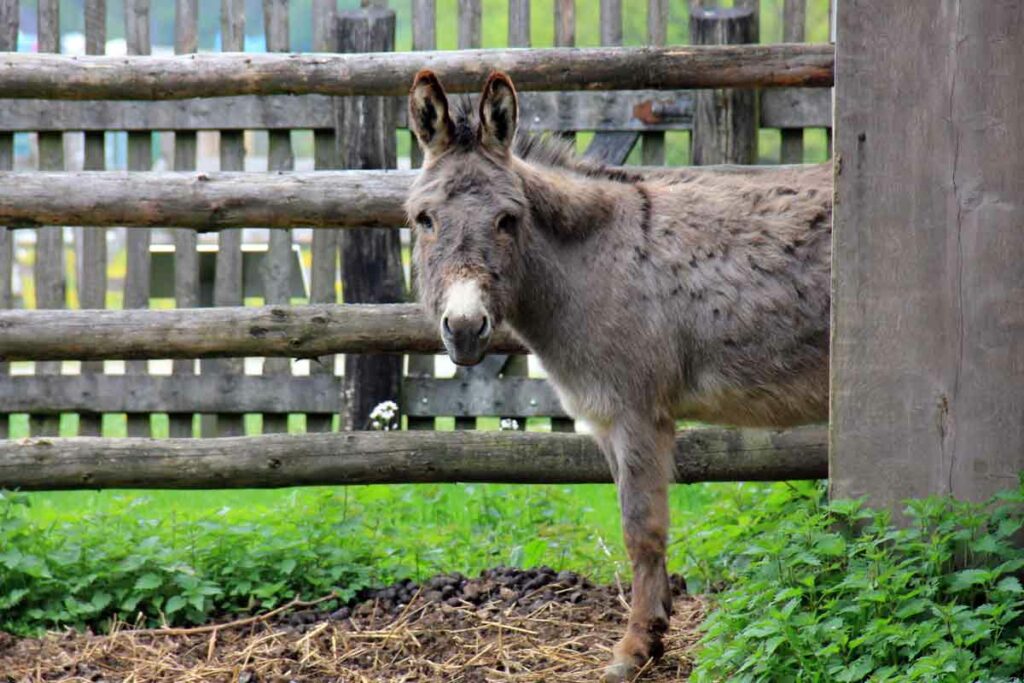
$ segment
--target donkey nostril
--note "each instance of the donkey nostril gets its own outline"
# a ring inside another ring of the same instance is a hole
[[[490,331],[490,321],[489,317],[485,315],[482,322],[481,326],[477,334],[478,337],[483,337],[487,335]]]
[[[442,320],[443,331],[448,335],[452,335],[454,334],[449,325],[449,320],[446,315]]]

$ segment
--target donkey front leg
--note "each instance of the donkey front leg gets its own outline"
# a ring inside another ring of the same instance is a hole
[[[669,518],[667,489],[671,478],[674,425],[669,419],[653,425],[648,417],[643,423],[618,424],[607,433],[606,453],[614,458],[613,470],[616,476],[625,542],[633,569],[632,602],[626,633],[613,650],[614,659],[602,678],[605,683],[618,683],[631,680],[649,658],[659,658],[663,652],[662,636],[668,629],[672,606],[672,596],[667,574],[665,556]]]

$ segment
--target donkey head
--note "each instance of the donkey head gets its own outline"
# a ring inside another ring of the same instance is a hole
[[[480,361],[487,348],[492,332],[513,309],[521,280],[524,240],[528,239],[529,216],[521,179],[514,171],[512,144],[516,133],[518,103],[513,84],[506,74],[492,73],[484,86],[476,117],[467,111],[454,111],[437,77],[426,69],[417,75],[409,96],[409,122],[424,152],[423,170],[415,182],[405,207],[415,235],[414,259],[420,300],[436,320],[448,355],[456,364],[471,365]]]

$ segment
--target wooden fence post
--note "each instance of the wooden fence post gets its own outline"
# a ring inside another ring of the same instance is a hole
[[[64,308],[66,303],[66,288],[63,225],[40,227],[36,232],[34,275],[36,296],[36,307],[49,309]],[[41,52],[61,52],[58,0],[40,0],[38,4],[38,47]],[[46,132],[38,134],[39,170],[64,170],[63,132]],[[52,415],[31,415],[30,420],[30,431],[33,435],[56,436],[59,431],[60,417]],[[58,375],[61,370],[61,361],[49,361],[36,364],[36,375]]]
[[[725,163],[752,164],[756,162],[758,121],[756,92],[748,89],[699,90],[696,100],[692,146],[692,161],[694,165],[703,165]],[[756,14],[752,8],[692,8],[690,18],[691,43],[697,45],[752,43],[756,41]]]
[[[13,261],[14,231],[0,224],[0,310],[13,307]],[[13,52],[16,48],[19,21],[19,0],[0,0],[0,50]],[[0,134],[0,171],[8,171],[13,168],[14,138],[13,133],[4,132]],[[9,437],[9,414],[0,413],[0,441]],[[0,362],[0,379],[9,373],[9,363]]]
[[[288,229],[270,229],[267,255],[261,266],[265,304],[288,304],[290,300],[290,290],[292,263],[292,232]],[[263,0],[264,26],[267,51],[289,52],[288,0]],[[294,171],[294,161],[290,130],[271,130],[268,134],[268,171]],[[266,358],[264,362],[263,375],[279,377],[284,383],[291,379],[291,359]],[[263,414],[262,433],[288,432],[288,414]]]
[[[843,0],[838,7],[836,98],[836,199],[834,219],[830,455],[830,493],[840,498],[867,496],[871,505],[899,510],[903,499],[941,493],[978,501],[1001,489],[1016,487],[1024,464],[1024,160],[1024,122],[1019,105],[1024,99],[1024,25],[1016,3],[957,3],[954,11],[938,11],[932,3],[894,3],[877,0]]]
[[[339,230],[315,230],[312,236],[309,303],[337,303],[338,248]],[[313,14],[311,18],[313,30],[313,49],[317,52],[332,52],[337,50],[337,0],[313,0]],[[314,166],[316,170],[335,169],[339,167],[336,129],[314,129]],[[332,431],[334,415],[306,415],[306,432]],[[335,374],[335,355],[316,359],[310,366],[310,374]],[[335,99],[335,108],[342,106],[342,100]]]
[[[343,232],[340,243],[343,298],[347,303],[391,303],[403,301],[405,297],[405,280],[401,260],[400,234],[398,230],[383,228],[362,228]],[[396,168],[394,100],[390,98],[372,97],[347,97],[339,111],[337,130],[344,167],[357,169]],[[346,430],[368,429],[370,413],[377,404],[389,400],[400,403],[403,357],[393,355],[368,356],[347,354],[345,360],[344,394],[342,428]],[[368,8],[360,11],[344,13],[338,19],[339,51],[344,52],[378,52],[394,50],[395,13],[391,10]]]
[[[195,230],[179,229],[173,231],[174,251],[174,287],[176,308],[193,308],[200,305],[200,289],[198,243],[198,234]],[[175,15],[175,54],[195,53],[198,48],[198,0],[176,0]],[[198,146],[196,131],[178,131],[174,132],[174,153],[173,168],[177,171],[190,171],[196,169]],[[194,413],[169,413],[169,436],[173,438],[193,437],[194,429]],[[178,359],[173,362],[172,371],[175,376],[195,376],[196,362],[190,359]]]
[[[243,305],[242,228],[233,228],[219,232],[215,266],[213,305],[219,307]],[[245,25],[246,21],[244,0],[221,0],[220,26],[222,51],[240,52],[244,50]],[[220,130],[219,154],[221,171],[244,171],[245,150],[244,145],[244,130]],[[205,417],[202,424],[203,436],[234,436],[244,434],[244,416],[224,413]],[[205,363],[202,372],[230,375],[240,375],[245,373],[244,358],[227,358]]]
[[[790,43],[799,43],[805,41],[806,5],[806,0],[785,0],[783,16],[783,42]],[[803,162],[803,128],[798,129],[781,129],[781,138],[780,161],[784,164],[799,163]]]
[[[101,309],[106,307],[107,275],[107,264],[106,229],[101,227],[84,227],[80,229],[81,236],[77,261],[77,276],[80,307],[86,309]],[[87,0],[85,4],[85,23],[86,53],[92,55],[104,54],[106,41],[106,0]],[[105,170],[105,134],[101,131],[92,131],[84,133],[84,170]],[[78,434],[82,436],[101,436],[103,415],[80,413],[79,418]],[[80,369],[80,374],[103,374],[104,362],[83,362]]]

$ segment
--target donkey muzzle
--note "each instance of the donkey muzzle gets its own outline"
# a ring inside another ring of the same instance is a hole
[[[456,365],[474,365],[480,362],[488,346],[491,337],[492,327],[490,317],[483,311],[473,314],[467,314],[463,313],[443,316],[441,323],[441,334],[443,343],[450,358]]]

